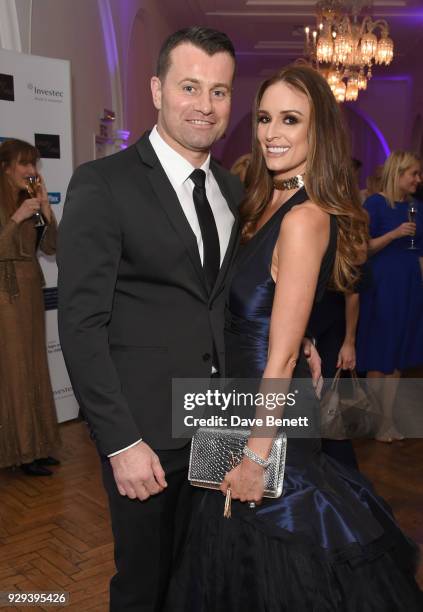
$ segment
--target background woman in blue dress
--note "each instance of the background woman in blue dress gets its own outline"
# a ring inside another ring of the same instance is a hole
[[[357,363],[359,371],[366,371],[373,385],[380,393],[388,426],[376,436],[379,441],[391,442],[403,438],[394,425],[392,416],[397,384],[402,371],[423,364],[423,291],[421,261],[423,254],[423,218],[422,203],[413,202],[417,207],[416,223],[411,223],[408,216],[409,204],[421,179],[421,163],[419,158],[410,152],[394,151],[385,161],[382,178],[382,191],[369,197],[364,204],[370,219],[369,259],[373,281],[370,287],[361,294],[357,350]],[[410,249],[412,238],[416,249]]]

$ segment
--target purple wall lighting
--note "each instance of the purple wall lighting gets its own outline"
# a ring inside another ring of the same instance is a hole
[[[388,157],[391,151],[387,142],[383,134],[375,122],[363,111],[359,107],[355,107],[354,110],[358,115],[362,117],[372,130],[377,137],[385,153],[386,157]]]

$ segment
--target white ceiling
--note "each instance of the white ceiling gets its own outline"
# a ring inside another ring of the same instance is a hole
[[[226,32],[235,44],[239,63],[238,74],[245,75],[266,75],[295,59],[302,55],[304,35],[303,30],[305,25],[313,26],[315,22],[315,0],[234,0],[161,0],[161,4],[178,28],[196,24],[206,25]],[[409,66],[418,66],[423,60],[423,0],[374,0],[372,13],[374,18],[382,18],[388,21],[395,46],[395,60],[389,68],[375,68],[374,74],[394,74],[404,73]]]

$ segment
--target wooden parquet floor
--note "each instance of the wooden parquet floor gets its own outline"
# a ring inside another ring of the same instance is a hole
[[[108,608],[108,582],[114,571],[112,537],[105,494],[102,488],[99,464],[94,447],[82,422],[75,421],[61,425],[63,445],[59,455],[63,464],[55,469],[54,477],[31,478],[16,470],[0,470],[0,591],[65,591],[70,593],[70,602],[65,610],[82,612],[89,611],[106,612]],[[409,440],[391,445],[362,440],[356,445],[361,469],[374,483],[378,491],[391,505],[403,529],[423,547],[423,440]],[[32,606],[31,610],[51,610],[51,607]],[[1,610],[17,610],[8,606]],[[423,586],[423,572],[419,575]]]
[[[75,421],[61,425],[61,430],[63,445],[58,454],[62,462],[61,466],[54,468],[55,474],[49,477],[28,477],[19,470],[0,470],[0,591],[12,590],[33,591],[65,591],[70,593],[70,603],[65,610],[105,612],[108,608],[108,580],[114,572],[112,538],[106,498],[101,482],[99,463],[95,449],[89,438],[85,424]],[[30,610],[51,610],[51,607],[34,607]],[[12,610],[17,608],[3,607]]]

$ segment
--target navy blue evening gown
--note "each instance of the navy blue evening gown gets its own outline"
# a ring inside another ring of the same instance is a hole
[[[181,558],[177,559],[168,597],[168,611],[177,612],[414,612],[423,610],[422,595],[415,582],[416,547],[400,531],[387,504],[375,494],[369,482],[356,471],[343,466],[320,451],[320,439],[289,439],[283,493],[279,500],[264,499],[262,505],[253,510],[241,502],[232,502],[232,519],[223,518],[224,497],[220,492],[198,490],[187,540]],[[231,288],[226,336],[228,368],[227,377],[261,377],[266,363],[270,321],[275,285],[270,274],[271,259],[283,216],[295,205],[307,199],[306,190],[302,189],[286,202],[240,251]],[[331,218],[331,240],[322,263],[316,297],[320,298],[330,277],[336,247],[336,223]],[[307,362],[300,357],[294,377],[309,378]]]

